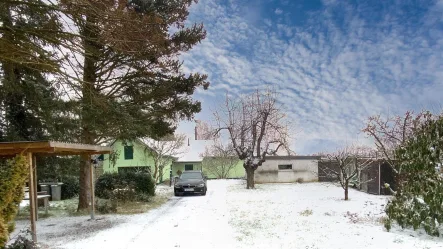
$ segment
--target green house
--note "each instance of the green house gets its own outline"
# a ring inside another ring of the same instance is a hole
[[[154,172],[154,160],[152,156],[153,150],[140,139],[137,139],[133,141],[127,141],[117,140],[113,142],[110,146],[113,150],[111,154],[104,156],[103,165],[103,173],[109,173],[127,171],[142,171],[152,173]],[[169,179],[171,166],[174,159],[173,157],[169,157],[170,161],[164,168],[163,173],[159,177],[159,183],[165,181]]]

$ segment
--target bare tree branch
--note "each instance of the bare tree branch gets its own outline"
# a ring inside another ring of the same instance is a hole
[[[164,137],[158,140],[146,138],[141,140],[148,146],[145,150],[145,155],[152,158],[154,162],[154,168],[153,177],[156,183],[163,180],[164,168],[175,160],[175,158],[185,153],[185,146],[184,148],[186,137],[183,133],[170,136]]]
[[[250,94],[242,97],[238,101],[228,95],[226,96],[225,105],[214,112],[217,134],[226,129],[229,141],[233,148],[239,159],[244,161],[244,166],[247,176],[247,188],[254,188],[254,171],[265,162],[267,156],[277,154],[281,148],[289,150],[289,137],[287,116],[282,112],[282,108],[277,102],[277,93],[271,90],[261,91],[257,90]]]
[[[322,162],[328,163],[331,165],[324,167],[318,167],[326,176],[336,179],[341,185],[345,192],[345,200],[348,200],[348,191],[350,182],[355,179],[359,185],[366,183],[361,181],[361,172],[371,166],[374,161],[375,157],[375,152],[371,149],[366,147],[356,146],[348,146],[333,153],[327,154],[320,154],[322,157]]]

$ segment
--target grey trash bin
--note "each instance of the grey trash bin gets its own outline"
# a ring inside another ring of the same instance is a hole
[[[62,184],[58,183],[60,184],[52,185],[51,186],[51,200],[54,201],[60,201],[61,199],[61,186]]]

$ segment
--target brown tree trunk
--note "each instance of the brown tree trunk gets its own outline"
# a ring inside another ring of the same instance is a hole
[[[348,200],[348,184],[346,184],[345,189],[345,200]]]
[[[160,166],[159,168],[158,177],[158,181],[156,181],[160,183],[163,182],[164,166]]]
[[[155,182],[155,185],[158,181],[159,175],[159,166],[157,165],[154,166],[154,171],[153,178]]]
[[[82,33],[83,37],[83,42],[85,53],[83,72],[82,93],[81,106],[82,104],[81,117],[81,127],[82,131],[80,139],[82,143],[90,144],[94,144],[93,129],[95,129],[89,124],[94,123],[94,119],[103,117],[98,117],[94,116],[94,107],[92,104],[96,94],[95,84],[97,77],[96,71],[97,71],[98,46],[96,42],[98,38],[98,32],[96,27],[94,26],[96,19],[90,12],[86,17],[86,23]],[[81,157],[80,174],[80,189],[79,196],[78,211],[88,209],[90,200],[90,182],[89,180],[91,176],[89,171],[90,157],[85,155]]]
[[[249,168],[246,168],[246,178],[247,182],[246,180],[247,185],[246,188],[249,189],[254,189],[255,187],[254,174],[255,170],[251,168],[247,167]]]
[[[77,211],[87,210],[89,208],[89,204],[91,199],[91,194],[90,196],[91,191],[90,184],[90,176],[91,178],[89,167],[90,156],[88,155],[82,155],[81,157],[80,174],[80,182],[79,201]]]

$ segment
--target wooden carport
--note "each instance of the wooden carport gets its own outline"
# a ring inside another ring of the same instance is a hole
[[[27,157],[29,169],[29,190],[30,210],[30,214],[32,238],[34,242],[37,242],[36,224],[37,200],[37,188],[35,155],[85,155],[104,154],[108,154],[112,151],[110,147],[85,144],[69,143],[50,141],[39,141],[35,142],[0,142],[0,157],[15,156],[21,154]],[[90,180],[91,193],[90,208],[91,219],[94,219],[95,204],[94,197],[93,168],[92,164],[89,161],[90,173],[91,173]]]

